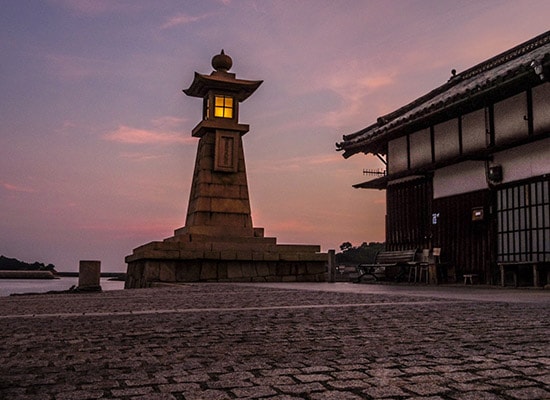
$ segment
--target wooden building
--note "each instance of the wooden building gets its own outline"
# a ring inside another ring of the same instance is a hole
[[[382,176],[353,186],[358,188],[386,190],[387,211],[386,222],[386,245],[388,250],[441,248],[441,260],[453,266],[459,279],[463,274],[476,274],[481,283],[498,283],[500,279],[499,264],[535,265],[545,268],[550,261],[550,31],[458,74],[454,70],[448,82],[401,108],[377,119],[375,123],[357,132],[345,135],[336,148],[347,158],[358,153],[376,155],[385,165],[386,173]],[[531,269],[527,268],[522,275],[529,275]]]

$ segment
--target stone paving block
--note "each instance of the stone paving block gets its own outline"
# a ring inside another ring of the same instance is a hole
[[[536,387],[529,387],[525,388],[521,388],[504,391],[504,394],[514,399],[522,400],[543,399],[550,399],[550,390],[546,390],[542,388]]]
[[[406,374],[426,374],[431,372],[432,370],[431,368],[419,366],[415,366],[413,367],[403,368],[400,370]]]
[[[450,381],[444,377],[440,375],[430,374],[421,374],[419,375],[411,375],[406,377],[407,380],[415,384],[423,384],[427,383],[432,384],[440,384],[444,385],[448,383]]]
[[[172,378],[176,383],[193,382],[207,382],[210,378],[209,374],[203,373],[192,373],[187,375],[181,376],[175,376]]]
[[[274,367],[273,369],[263,370],[260,371],[261,374],[265,376],[269,376],[288,375],[292,375],[296,374],[301,373],[301,370],[297,368],[280,368]]]
[[[279,395],[272,397],[268,398],[270,399],[273,400],[303,400],[303,397],[298,397],[290,395],[288,395],[282,394],[284,395]]]
[[[450,393],[450,398],[454,400],[502,400],[502,396],[491,392],[485,391],[482,389],[478,389],[480,390],[476,390],[454,393]]]
[[[363,380],[353,379],[346,379],[344,380],[332,380],[327,382],[326,385],[329,387],[336,389],[363,389],[367,386]]]
[[[448,383],[448,387],[456,391],[464,392],[477,391],[488,391],[495,390],[496,386],[491,385],[487,384],[483,381],[474,381],[476,382],[456,383]]]
[[[364,398],[356,394],[340,391],[328,391],[320,393],[314,393],[307,397],[312,400],[360,400]]]
[[[387,384],[389,385],[379,385],[381,386],[374,385],[369,387],[365,390],[361,392],[373,398],[377,398],[400,397],[405,397],[408,393],[404,392],[399,386],[395,385]]]
[[[461,300],[445,297],[447,288],[384,287],[380,285],[330,285],[296,286],[223,284],[187,284],[177,287],[132,290],[127,292],[106,292],[96,295],[47,295],[40,298],[0,298],[0,396],[1,400],[76,398],[100,395],[106,399],[166,398],[172,400],[254,398],[256,387],[269,399],[292,400],[304,398],[382,398],[394,400],[431,399],[455,400],[505,398],[509,400],[547,396],[549,376],[546,349],[550,317],[550,303],[545,292],[490,290],[486,301],[475,298],[483,289],[460,291]],[[513,293],[512,299],[507,299],[500,293]],[[484,337],[483,346],[478,346],[480,336]]]
[[[144,396],[131,397],[131,400],[179,400],[171,394],[167,393],[150,393]]]
[[[77,391],[63,392],[59,393],[55,395],[55,400],[80,400],[99,399],[104,396],[104,392],[97,390],[92,391],[80,390],[75,390]]]
[[[334,372],[330,374],[338,380],[360,379],[366,379],[370,376],[360,371],[347,370],[347,371]]]
[[[259,385],[261,386],[257,386],[246,388],[240,388],[232,389],[231,392],[238,398],[264,398],[264,397],[276,395],[278,393],[274,389],[269,386],[265,386]]]
[[[335,370],[334,368],[328,366],[322,365],[316,365],[309,367],[305,367],[301,369],[301,372],[307,374],[312,373],[331,372]]]
[[[113,395],[113,396],[117,397],[140,396],[148,395],[148,394],[153,392],[153,388],[149,386],[144,386],[140,387],[128,388],[118,389],[114,389],[111,391]]]
[[[225,389],[242,388],[249,387],[253,386],[252,382],[244,380],[231,380],[227,379],[229,380],[210,381],[206,383],[209,388],[214,389]]]
[[[444,379],[450,379],[454,381],[459,382],[461,383],[474,381],[479,380],[483,378],[482,376],[471,372],[453,372],[449,373],[443,374]]]
[[[324,391],[324,386],[317,382],[312,383],[301,384],[285,385],[277,385],[276,388],[284,393],[289,394],[309,394],[316,391]]]
[[[251,378],[251,382],[255,385],[264,386],[289,385],[297,383],[296,380],[289,376],[283,375],[276,375],[278,376],[259,377]]]
[[[537,374],[533,373],[534,374],[530,373],[526,374],[530,377],[533,381],[540,382],[549,387],[550,387],[550,374],[547,373],[543,375],[542,374],[537,376]]]
[[[511,377],[509,378],[503,378],[491,380],[485,380],[486,383],[497,387],[504,388],[513,388],[526,387],[536,385],[531,379],[527,379],[518,377]]]
[[[511,377],[518,376],[518,373],[512,371],[507,369],[489,369],[485,370],[481,370],[477,373],[485,377],[492,378],[507,378]]]
[[[368,369],[368,373],[373,376],[379,378],[383,380],[390,378],[401,376],[405,375],[402,371],[396,368],[375,368],[373,369]]]
[[[301,374],[299,374],[294,376],[297,380],[303,383],[314,382],[321,382],[331,380],[332,378],[331,376],[323,374],[305,374],[307,375]]]
[[[409,392],[415,393],[422,396],[435,395],[444,393],[449,391],[449,389],[443,386],[433,383],[425,382],[427,383],[417,383],[413,385],[408,385],[404,386]]]
[[[235,397],[224,391],[216,390],[208,390],[210,389],[204,391],[200,390],[187,392],[184,393],[184,399],[187,400],[229,400]]]
[[[39,396],[31,394],[22,394],[11,397],[7,393],[6,398],[6,399],[10,399],[11,398],[19,400],[55,400],[55,399],[54,395],[48,394],[41,395]]]
[[[158,389],[163,393],[180,393],[192,391],[200,391],[200,385],[196,383],[177,383],[173,384],[164,384],[158,385]]]

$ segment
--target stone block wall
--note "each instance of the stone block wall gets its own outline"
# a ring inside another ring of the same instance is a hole
[[[138,288],[149,287],[155,282],[289,282],[318,282],[327,280],[328,258],[327,253],[321,253],[319,245],[289,244],[277,244],[275,238],[263,237],[263,230],[255,228],[255,237],[215,237],[197,234],[181,233],[161,241],[150,242],[135,249],[132,255],[126,256],[127,268],[126,288]]]
[[[129,263],[125,288],[140,288],[149,287],[156,282],[294,282],[321,282],[326,280],[327,267],[326,260],[316,261],[287,261],[281,260],[273,261],[233,260],[161,260],[143,259]]]

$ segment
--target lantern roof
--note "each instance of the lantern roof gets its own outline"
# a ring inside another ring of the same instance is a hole
[[[193,97],[205,98],[209,91],[213,90],[232,95],[236,99],[241,102],[247,99],[264,82],[261,80],[255,81],[249,80],[237,79],[235,74],[228,72],[232,65],[232,60],[222,49],[221,53],[213,57],[212,61],[212,65],[215,70],[209,75],[202,74],[195,72],[193,81],[189,88],[182,91],[187,95]]]

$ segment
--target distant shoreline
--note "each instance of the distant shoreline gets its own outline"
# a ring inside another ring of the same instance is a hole
[[[58,279],[62,277],[78,277],[80,273],[76,272],[56,272],[40,270],[0,270],[0,279],[43,279],[47,280],[52,279]],[[106,278],[110,278],[113,280],[125,280],[126,273],[105,272],[100,274],[100,277]]]
[[[52,271],[34,270],[0,270],[0,279],[59,279]]]
[[[100,276],[106,278],[124,278],[126,274],[125,272],[102,272],[101,271]],[[56,275],[60,277],[77,277],[79,276],[79,272],[56,272]]]

